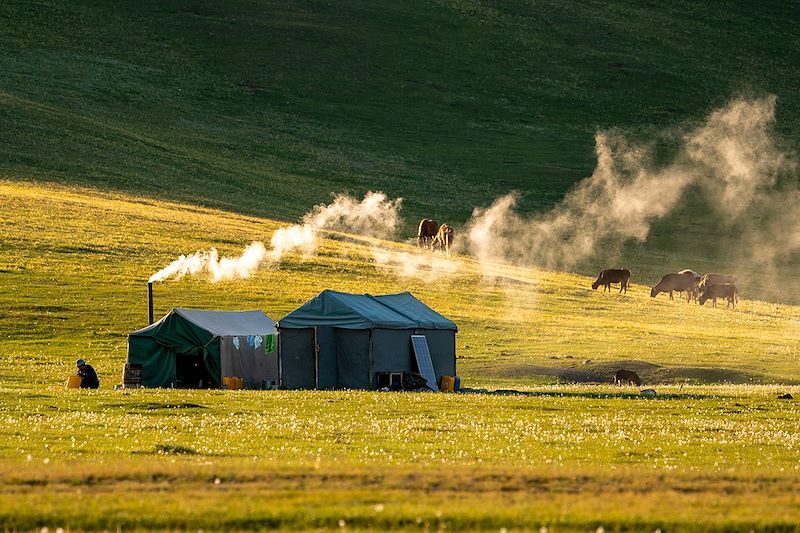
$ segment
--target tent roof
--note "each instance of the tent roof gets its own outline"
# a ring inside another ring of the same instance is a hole
[[[150,326],[134,332],[130,335],[153,333],[171,317],[178,317],[208,332],[213,336],[230,336],[263,335],[275,332],[276,323],[260,310],[242,311],[211,311],[181,308],[174,308],[164,317]]]
[[[360,295],[326,290],[279,321],[279,328],[304,328],[316,326],[325,326],[349,329],[413,329],[418,328],[452,330],[457,331],[456,324],[438,313],[407,292],[390,295],[374,296],[367,294]]]

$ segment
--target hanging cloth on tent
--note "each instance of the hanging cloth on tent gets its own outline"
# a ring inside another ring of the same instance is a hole
[[[276,351],[276,342],[277,336],[274,334],[269,334],[264,336],[265,345],[264,349],[266,353],[271,353]]]

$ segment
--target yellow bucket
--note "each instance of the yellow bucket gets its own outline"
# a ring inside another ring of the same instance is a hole
[[[440,391],[445,392],[453,392],[454,390],[455,379],[454,376],[444,375],[441,378]]]
[[[67,380],[66,383],[66,388],[80,388],[81,382],[82,382],[82,378],[80,376],[76,375],[70,375]]]
[[[243,388],[243,378],[231,376],[223,377],[223,388],[230,390],[235,390]]]

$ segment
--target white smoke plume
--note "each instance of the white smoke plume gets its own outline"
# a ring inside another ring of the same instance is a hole
[[[273,235],[271,239],[271,244],[272,248],[268,255],[271,262],[279,262],[286,253],[295,249],[299,249],[306,255],[312,255],[315,249],[317,240],[316,233],[312,227],[308,225],[295,225],[288,227],[278,229]]]
[[[386,239],[393,237],[400,222],[400,210],[404,199],[389,200],[385,193],[369,191],[360,202],[351,196],[340,194],[336,195],[333,202],[327,205],[321,204],[316,206],[303,217],[303,223],[317,229],[322,229],[352,233],[375,238]]]
[[[148,282],[152,283],[162,281],[171,278],[179,279],[187,275],[194,275],[203,271],[208,262],[208,252],[201,251],[189,256],[182,255],[167,266],[155,273],[149,278]]]
[[[215,282],[231,279],[246,278],[262,266],[280,262],[285,254],[293,250],[299,250],[305,255],[312,255],[316,248],[319,230],[343,231],[378,238],[388,238],[395,234],[400,221],[399,213],[402,203],[402,197],[391,201],[384,193],[371,191],[360,201],[344,194],[336,195],[333,202],[327,205],[319,204],[303,217],[304,224],[280,228],[273,235],[270,242],[271,248],[268,252],[262,241],[254,241],[237,257],[220,257],[216,249],[202,250],[188,256],[182,255],[166,267],[152,275],[149,282],[157,282],[207,272],[210,281]]]
[[[794,169],[793,161],[776,144],[771,129],[774,120],[775,98],[771,96],[763,99],[734,101],[723,109],[713,112],[702,125],[685,135],[683,146],[672,162],[659,168],[654,165],[648,147],[633,144],[618,133],[599,133],[596,137],[597,166],[592,176],[582,181],[552,210],[542,215],[524,216],[515,212],[518,196],[514,193],[499,198],[488,208],[475,210],[466,227],[465,249],[483,261],[521,262],[552,268],[569,268],[597,253],[599,248],[617,250],[627,240],[644,241],[648,237],[652,223],[673,211],[690,185],[699,185],[712,205],[728,220],[735,220],[776,195],[772,188],[779,176]],[[780,211],[793,221],[785,242],[794,248],[800,219],[797,202],[794,206]]]
[[[188,256],[182,255],[166,267],[152,275],[148,281],[153,282],[163,281],[170,278],[179,279],[187,275],[195,275],[204,271],[208,272],[210,281],[216,282],[229,279],[246,278],[263,263],[267,255],[263,242],[255,241],[246,247],[243,253],[237,257],[224,257],[220,258],[217,250],[213,248],[208,251],[200,251]]]
[[[686,130],[672,162],[656,164],[650,145],[633,143],[618,131],[601,132],[596,135],[597,166],[591,176],[578,183],[555,208],[543,214],[523,215],[516,210],[520,195],[512,192],[497,199],[487,208],[476,208],[464,228],[456,233],[455,247],[475,257],[486,275],[495,278],[500,263],[521,263],[566,270],[601,252],[614,254],[625,241],[646,241],[653,223],[669,215],[680,204],[688,190],[699,191],[723,224],[734,225],[742,230],[741,241],[754,261],[772,262],[800,251],[800,194],[797,183],[795,158],[777,144],[772,129],[775,117],[776,98],[772,96],[759,99],[739,99],[710,114],[699,126]],[[278,263],[290,250],[299,250],[306,255],[314,254],[320,231],[338,231],[381,239],[393,239],[401,222],[402,198],[391,200],[383,192],[369,191],[362,200],[343,194],[335,195],[331,203],[317,205],[303,217],[302,224],[279,229],[272,236],[269,250],[256,240],[239,257],[219,259],[216,249],[183,256],[152,276],[151,282],[208,271],[211,281],[248,276],[261,265]],[[376,267],[425,280],[461,271],[463,262],[424,252],[391,250],[374,245],[372,252]],[[794,178],[786,184],[785,176]]]

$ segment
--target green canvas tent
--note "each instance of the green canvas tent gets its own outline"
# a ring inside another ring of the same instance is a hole
[[[147,387],[211,388],[219,387],[223,376],[243,377],[245,388],[263,388],[268,381],[278,382],[278,370],[275,322],[261,311],[210,311],[176,308],[154,324],[128,335],[128,364],[141,365],[142,384]]]
[[[443,375],[456,375],[455,338],[457,325],[424,304],[408,292],[398,294],[377,296],[352,294],[326,290],[279,321],[279,343],[280,383],[282,387],[294,389],[326,389],[337,388],[376,389],[378,385],[377,374],[403,371],[418,372],[417,365],[410,339],[411,335],[426,335],[437,380]]]

